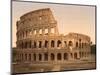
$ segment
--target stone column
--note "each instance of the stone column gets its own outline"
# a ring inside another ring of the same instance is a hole
[[[36,61],[39,61],[39,56],[37,52],[36,55]]]
[[[44,48],[45,40],[42,40],[42,48]]]
[[[51,61],[50,58],[50,53],[48,53],[48,62]]]
[[[42,57],[42,61],[44,61],[44,53],[41,53]]]
[[[27,60],[29,63],[29,54],[27,54]]]
[[[57,53],[53,54],[55,55],[55,62],[57,62]]]
[[[50,41],[49,39],[48,44],[49,50],[51,47],[51,39]]]
[[[64,59],[64,53],[61,53],[61,60],[63,63]]]
[[[23,62],[25,60],[25,56],[23,52]]]
[[[55,40],[55,42],[54,47],[57,48],[57,40]]]
[[[48,34],[50,35],[51,32],[51,28],[48,28]]]
[[[80,58],[79,52],[77,52],[77,58]]]
[[[61,44],[63,45],[61,45],[63,49],[64,47],[64,40],[62,40]]]

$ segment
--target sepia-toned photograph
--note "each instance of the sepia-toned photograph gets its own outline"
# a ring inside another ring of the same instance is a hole
[[[12,32],[11,38],[12,36],[12,47],[11,54],[11,68],[12,74],[16,74],[35,73],[56,72],[66,71],[72,71],[87,70],[91,70],[96,69],[96,6],[94,5],[88,5],[72,4],[56,3],[28,1],[12,1],[11,6],[11,14],[12,30],[11,34]]]

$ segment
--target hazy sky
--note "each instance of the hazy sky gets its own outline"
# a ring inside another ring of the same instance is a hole
[[[12,35],[12,40],[13,38],[12,43],[13,47],[17,46],[16,45],[16,21],[19,20],[20,16],[21,16],[26,13],[32,11],[43,8],[49,8],[51,9],[56,20],[57,20],[59,33],[64,34],[68,34],[69,32],[73,32],[85,34],[91,37],[91,40],[94,44],[95,42],[95,7],[93,6],[81,6],[71,5],[67,5],[51,4],[39,3],[23,2],[13,2],[12,5],[12,32],[13,30]]]

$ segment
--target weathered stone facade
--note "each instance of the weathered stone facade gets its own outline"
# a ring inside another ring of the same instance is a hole
[[[22,16],[21,16],[19,21],[17,21],[17,34],[16,32],[17,38],[17,43],[16,41],[17,47],[17,62],[28,63],[46,63],[56,63],[60,62],[61,63],[65,63],[70,60],[76,60],[87,59],[90,55],[91,54],[90,49],[90,43],[91,41],[89,36],[81,34],[75,33],[70,33],[67,35],[65,35],[59,34],[57,24],[57,22],[54,17],[50,8],[44,8],[46,9],[41,9],[37,10],[27,13]]]

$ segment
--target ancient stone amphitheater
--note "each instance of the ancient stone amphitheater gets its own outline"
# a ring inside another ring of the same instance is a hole
[[[68,63],[66,62],[73,60],[71,61],[86,59],[91,55],[90,46],[90,41],[91,41],[89,36],[77,33],[70,33],[66,35],[59,34],[58,28],[57,26],[57,22],[54,17],[50,8],[43,8],[45,9],[41,9],[33,11],[32,11],[21,16],[19,21],[17,21],[17,31],[16,36],[17,34],[17,40],[16,45],[17,43],[17,48],[16,52],[17,54],[16,59],[18,63],[22,63],[37,64],[44,64],[63,63]]]

